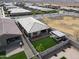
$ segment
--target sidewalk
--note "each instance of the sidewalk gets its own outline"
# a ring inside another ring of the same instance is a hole
[[[9,57],[20,52],[24,51],[24,48],[20,48],[20,47],[16,49],[7,54],[6,53],[6,57]]]

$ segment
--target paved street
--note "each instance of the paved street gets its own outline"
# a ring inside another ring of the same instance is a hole
[[[38,20],[42,19],[44,19],[42,18],[46,16],[47,17],[54,17],[66,15],[72,16],[76,16],[79,17],[79,13],[72,12],[68,12],[64,11],[66,12],[60,14],[58,13],[45,14],[32,15],[28,15],[22,16],[10,17],[13,18],[18,19],[26,17],[34,17],[36,19],[40,19]]]
[[[36,55],[38,54],[38,53],[29,40],[27,36],[26,38],[25,34],[23,38],[22,38],[24,45],[24,49],[25,53],[28,58],[29,59],[33,57],[36,56],[36,58],[39,59],[41,59],[40,55],[38,55],[38,58]]]
[[[24,48],[22,48],[18,47],[18,48],[12,51],[7,54],[6,53],[6,57],[9,57],[20,52],[24,51]]]

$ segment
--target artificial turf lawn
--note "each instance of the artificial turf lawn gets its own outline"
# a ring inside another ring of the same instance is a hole
[[[21,52],[19,53],[7,58],[8,57],[0,57],[0,59],[27,59],[27,58],[24,52]]]
[[[37,11],[33,10],[32,13],[33,15],[40,14],[52,13],[57,13],[60,12],[56,10],[46,11]]]
[[[48,36],[49,37],[42,38],[32,42],[33,46],[35,47],[38,52],[41,52],[57,44],[55,39],[51,38]],[[37,47],[39,47],[40,45],[40,48],[37,49]]]

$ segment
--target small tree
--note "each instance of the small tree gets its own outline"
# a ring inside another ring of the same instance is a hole
[[[37,57],[35,56],[33,57],[31,58],[33,59],[37,59]]]
[[[63,56],[64,57],[59,58],[62,59],[67,59],[67,58]]]
[[[32,6],[36,5],[36,3],[33,3]]]
[[[37,51],[41,52],[44,51],[44,48],[42,44],[38,44],[40,45],[36,47]]]
[[[32,14],[32,15],[36,15],[36,13],[33,9]]]

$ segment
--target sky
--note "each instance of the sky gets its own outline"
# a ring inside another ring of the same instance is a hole
[[[1,1],[13,2],[16,1],[16,2],[23,1],[27,1],[38,2],[70,2],[68,3],[73,2],[79,2],[79,0],[0,0]]]

